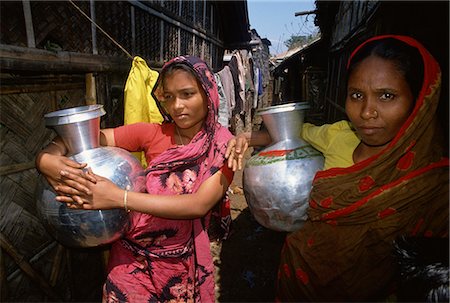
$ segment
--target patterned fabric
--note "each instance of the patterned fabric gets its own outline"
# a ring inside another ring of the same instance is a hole
[[[115,243],[112,248],[109,266],[109,273],[104,288],[104,299],[109,302],[215,302],[213,266],[209,239],[207,231],[213,215],[191,220],[170,220],[136,212],[130,212],[131,228],[124,239]],[[219,99],[213,74],[204,62],[197,58],[187,56],[176,58],[165,64],[163,70],[176,63],[185,64],[192,68],[206,93],[208,101],[208,111],[203,128],[187,145],[169,149],[150,161],[147,171],[146,189],[148,193],[162,195],[173,195],[195,193],[206,179],[215,174],[225,163],[224,156],[228,140],[233,136],[217,122]],[[227,205],[228,199],[224,198],[223,203],[219,203],[219,213],[224,228],[228,227],[231,219]],[[161,90],[161,79],[158,79],[153,92],[157,100]],[[170,121],[170,117],[165,114],[165,121]]]
[[[391,37],[403,41],[419,50],[424,62],[424,82],[412,113],[390,144],[380,153],[364,161],[346,168],[332,168],[316,174],[310,199],[309,219],[302,229],[289,235],[283,248],[279,271],[277,300],[286,301],[356,301],[379,300],[387,297],[394,284],[395,264],[392,254],[392,241],[400,235],[409,235],[431,237],[448,237],[449,169],[449,160],[445,157],[438,133],[435,112],[439,100],[441,77],[439,65],[421,44],[407,36],[377,36],[369,40]]]

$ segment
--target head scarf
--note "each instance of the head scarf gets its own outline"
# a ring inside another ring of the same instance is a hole
[[[194,137],[189,144],[178,148],[169,150],[153,160],[148,170],[149,173],[153,172],[157,172],[161,173],[176,170],[180,167],[184,167],[192,165],[196,166],[208,157],[210,151],[214,151],[214,147],[217,143],[227,141],[232,135],[218,123],[218,117],[219,99],[217,85],[215,81],[214,75],[204,61],[196,57],[190,56],[181,56],[173,59],[166,63],[161,70],[161,74],[170,67],[176,64],[184,64],[193,70],[207,97],[208,105],[208,111],[205,119],[204,126]],[[152,93],[159,103],[163,98],[163,80],[159,76]],[[171,122],[172,120],[158,102],[158,105],[163,114],[165,122]],[[214,159],[209,159],[209,161],[214,161],[220,167],[224,164],[221,157]],[[215,166],[211,162],[207,166]],[[221,154],[220,150],[214,152]],[[226,147],[222,147],[223,153]]]
[[[400,235],[448,237],[448,206],[449,184],[448,172],[449,160],[443,156],[443,148],[439,143],[438,126],[435,113],[439,99],[441,79],[441,72],[438,64],[428,51],[418,42],[410,37],[391,35],[384,35],[369,39],[355,50],[348,62],[367,42],[389,38],[397,39],[419,50],[424,62],[424,80],[413,111],[398,133],[386,148],[379,153],[348,168],[334,168],[318,172],[314,180],[310,198],[309,219],[301,230],[288,236],[282,255],[278,293],[280,300],[356,300],[381,299],[374,296],[383,294],[393,280],[395,264],[391,254],[393,240]]]

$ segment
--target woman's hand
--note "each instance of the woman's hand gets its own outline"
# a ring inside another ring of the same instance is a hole
[[[266,146],[272,142],[270,135],[267,130],[261,130],[263,131],[244,132],[229,140],[225,156],[228,160],[228,167],[235,171],[238,169],[241,170],[244,155],[249,146]]]
[[[121,189],[108,179],[100,176],[93,173],[91,169],[89,169],[84,173],[89,177],[85,178],[71,172],[63,170],[61,173],[62,178],[65,185],[58,186],[60,195],[56,197],[56,200],[63,203],[66,203],[69,208],[78,209],[85,209],[89,210],[96,209],[104,209],[121,208],[123,205],[123,198],[124,190]],[[95,183],[89,180],[90,178],[95,179]]]
[[[67,194],[67,184],[65,184],[65,180],[61,174],[61,171],[65,171],[69,172],[73,175],[78,176],[78,178],[86,179],[91,182],[95,183],[96,181],[95,177],[86,173],[87,164],[83,163],[79,163],[68,158],[64,156],[47,153],[41,153],[36,161],[36,166],[38,169],[57,193],[62,194]],[[88,193],[89,189],[84,186],[80,186],[70,191],[71,194],[76,194],[80,192]],[[65,188],[66,191],[60,192],[60,188]]]
[[[248,148],[249,144],[246,133],[243,133],[229,140],[225,156],[228,160],[228,167],[235,171],[238,169],[241,170],[242,166],[243,158],[245,153]]]

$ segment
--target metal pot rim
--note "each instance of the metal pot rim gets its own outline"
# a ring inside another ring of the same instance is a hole
[[[297,110],[305,110],[310,108],[309,103],[307,102],[297,102],[295,103],[290,103],[272,106],[267,107],[259,109],[256,112],[257,115],[271,114]]]
[[[45,121],[46,126],[55,126],[86,121],[103,116],[106,113],[101,104],[94,104],[96,105],[91,105],[74,107],[60,110],[51,112],[44,115]]]

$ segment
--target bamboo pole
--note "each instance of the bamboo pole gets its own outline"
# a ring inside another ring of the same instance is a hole
[[[0,42],[0,69],[5,70],[20,70],[46,72],[56,72],[73,73],[78,72],[82,73],[91,72],[108,72],[112,71],[123,72],[129,71],[129,66],[130,62],[127,58],[113,57],[62,51],[54,52],[40,49],[1,44]],[[150,66],[161,66],[158,62],[149,61]]]
[[[56,284],[59,275],[63,257],[65,248],[60,244],[58,244],[57,249],[54,260],[52,270],[50,276],[50,286],[54,287]]]
[[[12,94],[31,93],[41,92],[54,91],[84,89],[84,83],[54,83],[52,84],[40,84],[18,85],[6,85],[2,84],[0,87],[0,95],[8,95]]]
[[[30,2],[29,0],[22,0],[23,10],[25,23],[27,39],[27,46],[30,48],[35,48],[35,40],[34,29],[32,19],[31,9]]]
[[[86,76],[86,93],[85,100],[87,105],[93,105],[97,103],[96,92],[96,85],[95,78],[93,74],[94,73],[87,73]]]
[[[28,275],[33,281],[37,283],[44,292],[51,298],[56,300],[61,301],[61,297],[54,291],[46,280],[40,276],[38,272],[32,267],[30,263],[25,260],[24,256],[19,253],[4,235],[0,231],[0,244],[2,249],[11,256],[11,257],[26,275]]]

